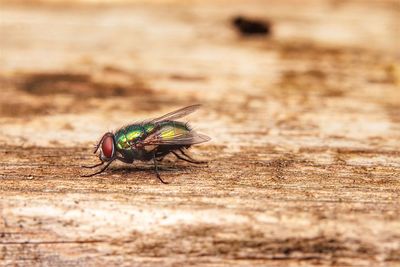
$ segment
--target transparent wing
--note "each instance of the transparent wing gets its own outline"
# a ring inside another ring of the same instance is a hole
[[[160,117],[153,119],[148,122],[152,123],[157,123],[168,120],[173,120],[184,117],[191,113],[192,113],[198,109],[201,105],[199,104],[195,104],[197,105],[193,105],[179,109],[175,111],[168,113]]]
[[[168,126],[161,129],[150,135],[144,140],[142,142],[143,146],[150,145],[188,145],[197,144],[209,141],[211,138],[205,135],[197,133],[193,131],[180,131],[173,127]]]

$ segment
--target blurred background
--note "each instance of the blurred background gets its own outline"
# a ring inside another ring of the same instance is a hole
[[[400,258],[399,235],[400,153],[400,5],[398,0],[203,0],[98,1],[94,0],[61,1],[57,0],[24,1],[0,0],[0,196],[0,241],[0,259],[7,263],[63,265],[121,264],[134,257],[140,266],[163,264],[272,264],[279,266],[302,263],[306,265],[395,265]],[[93,145],[103,133],[129,123],[156,116],[196,103],[203,104],[202,109],[187,118],[196,130],[211,137],[213,141],[193,148],[193,156],[211,161],[208,166],[194,167],[169,159],[161,168],[161,174],[171,185],[161,186],[154,177],[151,167],[142,162],[134,166],[116,165],[103,175],[82,179],[80,164],[97,162],[91,151]]]
[[[197,123],[202,129],[209,125],[217,142],[229,144],[231,139],[240,139],[222,127],[242,129],[242,124],[253,131],[266,130],[316,132],[327,135],[364,135],[379,136],[388,130],[378,112],[384,106],[381,116],[385,116],[397,102],[399,81],[399,1],[359,1],[321,0],[299,1],[175,1],[171,0],[145,1],[50,1],[1,1],[1,51],[0,58],[2,139],[7,142],[43,145],[60,142],[64,145],[73,145],[90,141],[106,129],[112,129],[128,122],[168,111],[175,108],[195,103],[204,103],[203,120]],[[363,109],[375,110],[374,117],[362,118]],[[263,135],[251,138],[264,139]]]

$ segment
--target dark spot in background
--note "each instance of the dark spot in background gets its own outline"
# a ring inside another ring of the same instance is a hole
[[[170,79],[178,81],[186,81],[190,82],[205,81],[206,79],[206,77],[202,76],[195,76],[185,75],[177,74],[173,74],[169,76]]]
[[[29,118],[33,116],[40,116],[54,114],[77,113],[82,113],[99,108],[104,103],[99,101],[104,99],[111,100],[115,98],[119,101],[112,103],[109,101],[107,105],[102,107],[106,112],[113,112],[117,110],[150,111],[167,107],[184,105],[188,103],[194,103],[199,102],[195,96],[181,96],[174,94],[170,94],[166,91],[157,92],[147,85],[143,78],[122,69],[111,67],[105,67],[103,72],[95,74],[79,72],[45,72],[19,73],[8,77],[0,75],[0,87],[9,92],[18,91],[21,97],[12,99],[0,98],[0,117],[14,117]],[[179,77],[178,75],[177,79],[185,79],[196,81],[202,79],[202,77]]]
[[[267,36],[271,34],[271,23],[267,21],[248,18],[241,16],[237,16],[232,19],[232,23],[235,28],[244,36]]]
[[[134,79],[128,84],[123,84],[113,81],[102,81],[93,79],[91,75],[79,73],[53,73],[32,73],[19,76],[17,80],[17,88],[33,95],[50,95],[61,94],[72,95],[78,97],[105,97],[114,96],[143,95],[151,94],[153,91],[148,88],[138,79]]]
[[[149,87],[138,77],[131,74],[127,74],[128,78],[123,82],[113,79],[107,76],[93,75],[88,73],[66,72],[36,72],[32,73],[19,73],[11,77],[0,76],[0,87],[9,93],[15,90],[26,93],[17,98],[7,99],[7,97],[0,98],[0,117],[15,117],[28,118],[34,116],[39,116],[60,113],[80,113],[97,107],[88,101],[88,99],[95,98],[108,98],[117,97],[132,98],[132,102],[140,101],[147,103],[146,99],[151,98],[154,94],[153,90]]]
[[[54,111],[56,109],[55,105],[54,105],[50,103],[31,103],[19,102],[16,100],[14,100],[9,102],[3,101],[5,102],[0,102],[0,117],[25,117],[35,115],[47,115]]]
[[[282,72],[281,81],[280,79],[279,87],[282,91],[279,93],[288,94],[297,94],[306,97],[313,95],[318,95],[326,97],[341,97],[345,96],[346,88],[342,87],[338,87],[334,79],[341,76],[332,76],[335,74],[330,74],[326,72],[316,69],[310,69],[305,71],[297,71],[291,70]]]

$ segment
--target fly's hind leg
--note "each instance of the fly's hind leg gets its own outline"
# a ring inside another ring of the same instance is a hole
[[[172,152],[177,158],[187,161],[191,163],[198,164],[206,164],[209,162],[205,161],[199,161],[195,159],[192,158],[192,157],[185,153],[183,149],[181,148],[177,149],[180,151],[183,156],[185,156],[185,158],[182,158],[184,157],[178,155],[176,152]]]
[[[153,161],[155,169],[155,173],[158,179],[164,184],[168,184],[168,182],[163,181],[158,171],[157,158],[156,160],[155,154],[154,152],[153,157]]]
[[[192,161],[189,159],[187,159],[176,153],[175,151],[171,151],[171,153],[173,153],[178,159],[189,162],[190,163],[198,164],[196,163],[198,162]]]

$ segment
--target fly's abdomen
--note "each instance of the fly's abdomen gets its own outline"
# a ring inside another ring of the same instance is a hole
[[[168,121],[161,125],[159,132],[159,138],[163,141],[168,141],[173,140],[178,137],[181,136],[186,135],[189,131],[190,133],[190,129],[187,124],[179,122],[173,121]]]

